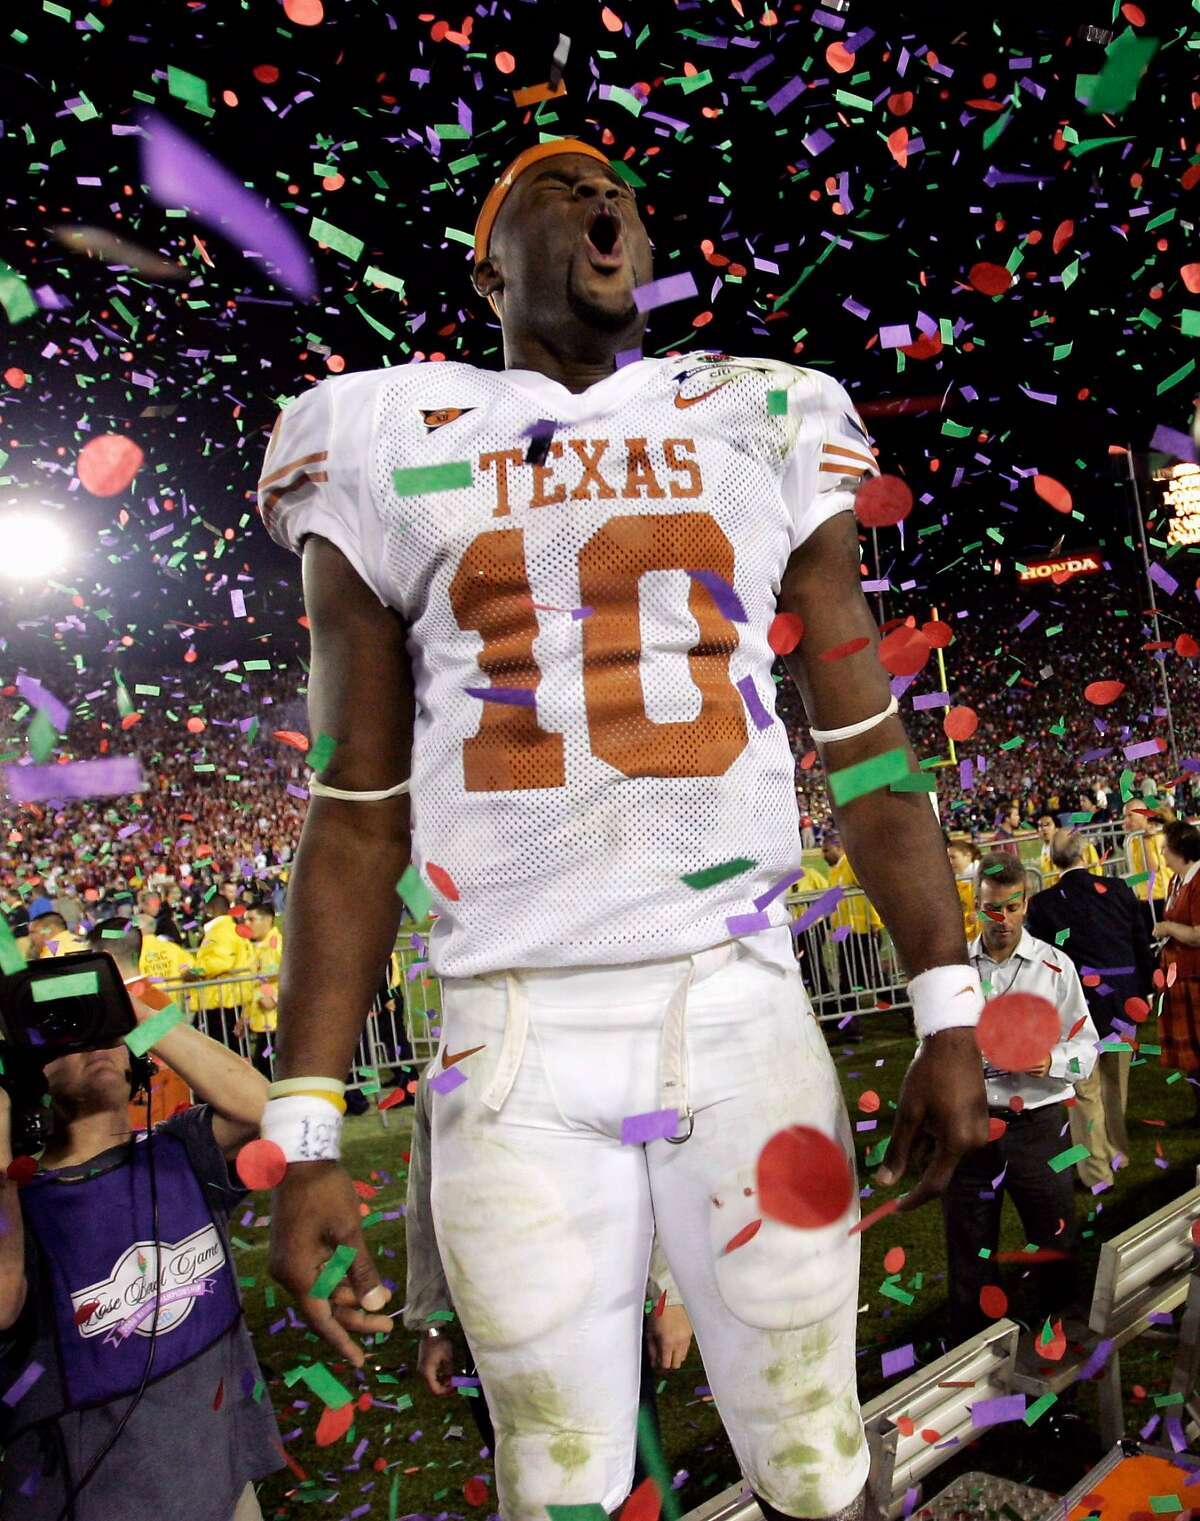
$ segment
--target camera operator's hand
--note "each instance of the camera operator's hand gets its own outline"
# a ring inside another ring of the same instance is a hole
[[[272,1277],[292,1294],[309,1325],[355,1367],[361,1367],[366,1357],[361,1346],[349,1333],[389,1332],[393,1324],[390,1317],[379,1313],[391,1295],[383,1285],[363,1238],[359,1200],[348,1172],[334,1161],[291,1163],[281,1183],[274,1189],[268,1266]],[[353,1247],[357,1253],[346,1277],[327,1300],[310,1298],[309,1291],[328,1258],[339,1244]]]
[[[0,1086],[0,1172],[4,1171],[12,1162],[13,1158],[11,1146],[11,1098],[6,1088]]]

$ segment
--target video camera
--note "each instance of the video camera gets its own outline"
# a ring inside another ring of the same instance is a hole
[[[27,1155],[43,1149],[49,1134],[49,1095],[44,1072],[46,1065],[64,1055],[116,1046],[137,1024],[130,998],[114,959],[106,953],[87,950],[35,961],[19,971],[0,976],[0,1084],[9,1093],[12,1105],[12,1148],[14,1155]],[[131,1094],[148,1083],[152,1068],[148,1058],[131,1055]]]

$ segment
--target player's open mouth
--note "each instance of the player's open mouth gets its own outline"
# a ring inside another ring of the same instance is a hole
[[[621,268],[625,260],[625,250],[620,220],[602,207],[590,220],[585,230],[583,241],[587,256],[594,269],[610,271]]]

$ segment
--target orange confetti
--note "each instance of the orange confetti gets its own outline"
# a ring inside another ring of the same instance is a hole
[[[943,730],[949,739],[959,742],[967,740],[976,732],[979,722],[978,715],[974,709],[966,706],[957,706],[949,708],[943,720]]]
[[[1200,294],[1200,262],[1193,262],[1181,266],[1179,272],[1186,289],[1193,294]]]
[[[921,631],[906,624],[894,629],[881,640],[877,653],[881,665],[893,676],[915,676],[926,664],[932,651],[932,647]]]
[[[835,73],[842,74],[849,72],[854,67],[856,55],[848,51],[842,41],[834,41],[827,48],[825,54],[827,64]]]
[[[351,1402],[338,1408],[326,1406],[316,1428],[315,1440],[319,1447],[329,1446],[338,1441],[348,1430],[353,1423],[355,1414],[355,1404]]]
[[[103,434],[89,440],[80,451],[76,464],[76,472],[84,488],[94,496],[107,497],[116,495],[128,488],[144,459],[144,452],[133,440],[124,435]]]
[[[283,0],[283,6],[286,16],[297,26],[317,26],[324,20],[324,11],[322,0]]]
[[[499,51],[495,57],[495,66],[499,72],[506,75],[515,72],[516,60],[512,54],[506,51]]]
[[[862,1113],[875,1113],[881,1108],[881,1100],[879,1094],[873,1090],[865,1090],[858,1098],[858,1107]]]
[[[1056,479],[1042,474],[1036,474],[1033,479],[1033,484],[1036,494],[1056,511],[1066,514],[1072,511],[1072,499],[1070,491]]]
[[[1115,680],[1100,680],[1089,683],[1084,690],[1085,700],[1097,706],[1107,706],[1114,702],[1122,695],[1126,688],[1125,683]]]
[[[904,1267],[906,1259],[905,1249],[898,1245],[888,1249],[884,1256],[883,1263],[885,1273],[890,1276],[900,1273]]]
[[[602,9],[601,16],[602,23],[609,32],[618,32],[623,30],[624,24],[621,18],[610,8],[606,6]]]
[[[237,1153],[236,1170],[243,1184],[250,1190],[262,1190],[274,1188],[282,1179],[288,1166],[284,1153],[277,1143],[263,1138],[249,1142]]]
[[[278,740],[303,752],[307,752],[309,748],[309,741],[304,734],[294,731],[279,730],[274,732],[273,737]]]
[[[779,613],[774,617],[768,630],[767,641],[770,648],[776,655],[787,655],[796,648],[804,634],[804,623],[798,615],[790,613]]]
[[[908,128],[902,125],[893,130],[887,137],[887,146],[892,157],[901,168],[907,167],[909,137]]]

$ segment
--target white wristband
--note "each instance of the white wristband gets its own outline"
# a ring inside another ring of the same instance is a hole
[[[984,1001],[979,975],[970,965],[946,965],[932,968],[915,977],[908,985],[917,1036],[924,1039],[943,1030],[958,1027],[973,1027],[978,1024]]]
[[[262,1139],[272,1141],[281,1148],[288,1163],[340,1159],[340,1139],[343,1117],[329,1102],[314,1096],[293,1095],[269,1100],[265,1107],[260,1129]]]

